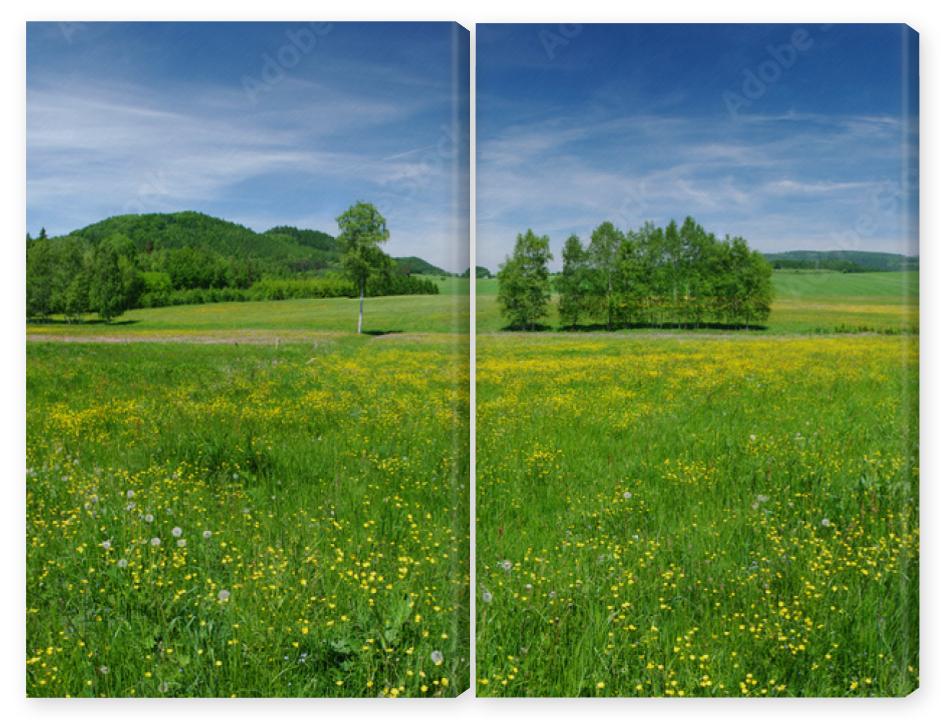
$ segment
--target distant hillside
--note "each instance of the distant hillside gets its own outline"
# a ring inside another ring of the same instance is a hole
[[[170,213],[133,214],[111,217],[64,235],[81,239],[94,245],[117,234],[129,238],[139,254],[148,255],[166,250],[193,249],[208,252],[234,262],[255,262],[260,268],[271,273],[295,273],[324,270],[339,270],[341,255],[336,238],[326,232],[283,225],[259,233],[241,225],[195,211]],[[450,274],[418,257],[398,257],[394,260],[405,273],[439,275]]]
[[[397,266],[397,270],[405,274],[417,274],[437,276],[455,276],[450,273],[416,256],[411,256],[407,257],[394,257]]]
[[[106,320],[123,309],[209,302],[347,296],[358,294],[355,284],[343,274],[341,250],[335,237],[321,231],[279,225],[261,234],[235,223],[193,211],[171,213],[133,214],[108,218],[62,236],[27,238],[27,311],[34,319],[59,314],[75,319],[98,308]],[[419,257],[397,259],[390,269],[403,270],[403,274],[378,274],[367,280],[367,296],[438,294],[438,285],[421,274],[447,274]],[[93,307],[107,296],[109,306]]]
[[[486,278],[491,278],[492,275],[490,269],[480,266],[475,266],[475,279]],[[470,268],[466,269],[462,276],[468,277],[470,273]]]
[[[777,253],[768,253],[764,255],[775,269],[826,269],[847,272],[870,272],[915,270],[919,269],[919,258],[891,253],[845,250],[823,251],[806,251],[802,250]]]

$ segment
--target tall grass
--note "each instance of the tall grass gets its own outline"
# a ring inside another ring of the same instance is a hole
[[[27,693],[36,696],[451,696],[468,687],[467,570],[467,359],[454,342],[358,338],[325,339],[315,346],[28,344],[27,537]]]
[[[918,683],[917,340],[910,336],[692,339],[523,334],[478,337],[477,693],[492,696],[581,696],[904,695]]]

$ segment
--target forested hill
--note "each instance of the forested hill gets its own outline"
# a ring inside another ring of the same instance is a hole
[[[179,304],[316,297],[344,297],[359,294],[355,281],[343,270],[343,250],[335,237],[321,231],[278,226],[261,233],[222,219],[193,211],[115,216],[61,236],[49,237],[43,229],[36,238],[27,237],[27,314],[33,320],[58,315],[75,320],[92,311],[107,320],[128,309]],[[418,257],[392,259],[384,253],[364,286],[366,296],[438,294],[438,285],[423,274],[448,274]]]
[[[201,250],[233,262],[255,261],[258,266],[271,273],[316,271],[340,269],[341,255],[336,238],[327,232],[286,226],[276,226],[262,233],[255,232],[247,227],[199,212],[185,211],[172,213],[132,214],[110,217],[63,236],[78,238],[94,244],[117,236],[127,238],[139,254],[151,254],[162,250],[185,249]],[[393,259],[405,273],[443,275],[450,274],[418,257],[397,257]]]
[[[908,256],[892,253],[846,250],[833,250],[831,251],[791,251],[765,254],[766,259],[777,269],[825,269],[849,272],[870,272],[916,270],[919,268],[919,258],[915,256]]]

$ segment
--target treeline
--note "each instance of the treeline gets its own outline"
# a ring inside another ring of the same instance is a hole
[[[73,322],[91,312],[109,321],[128,309],[209,302],[267,300],[332,297],[355,297],[358,293],[356,285],[338,272],[325,272],[317,276],[269,277],[269,266],[254,258],[228,257],[206,248],[186,247],[141,250],[121,232],[96,241],[76,235],[49,238],[43,230],[37,239],[27,238],[27,317],[37,320],[59,314]],[[429,280],[397,274],[391,259],[367,284],[366,295],[438,294],[438,286]]]
[[[560,320],[563,327],[576,327],[583,322],[607,327],[640,326],[708,325],[747,326],[767,320],[772,300],[771,267],[762,254],[751,250],[744,239],[728,236],[721,241],[688,216],[679,227],[673,220],[664,228],[648,223],[636,230],[622,231],[608,221],[595,228],[586,246],[575,234],[566,240],[562,253],[562,271],[555,279]],[[552,259],[547,236],[538,237],[530,230],[517,238],[515,250],[499,271],[499,299],[510,326],[525,329],[537,326],[545,314],[550,295],[547,263]]]
[[[141,297],[139,307],[156,307],[238,301],[271,301],[297,299],[336,298],[354,298],[359,295],[355,283],[338,273],[330,273],[320,277],[304,278],[265,278],[256,282],[250,288],[203,288],[176,290],[167,285],[165,280],[150,273],[145,273],[146,291]],[[371,297],[397,295],[439,294],[438,285],[430,280],[417,277],[397,275],[371,277],[368,281],[366,295]]]

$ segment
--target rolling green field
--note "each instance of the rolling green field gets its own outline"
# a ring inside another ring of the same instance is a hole
[[[27,328],[29,334],[145,337],[191,335],[226,337],[237,335],[265,340],[274,338],[311,339],[311,333],[355,333],[359,301],[354,299],[330,298],[274,301],[219,303],[130,310],[109,325],[99,324],[95,319],[79,324],[60,322],[30,324]],[[468,333],[468,304],[466,280],[455,278],[433,279],[445,287],[445,292],[435,295],[368,298],[365,302],[364,332],[371,334],[411,333]]]
[[[781,274],[776,274],[777,301],[766,331],[654,331],[650,334],[570,332],[500,333],[491,280],[479,282],[477,376],[477,694],[486,696],[901,696],[918,685],[918,340],[915,334],[873,334],[916,330],[916,274]],[[834,329],[864,334],[827,334]]]
[[[368,299],[367,328],[412,330],[414,334],[381,336],[346,334],[355,324],[355,300],[181,307],[130,313],[133,324],[30,326],[27,351],[27,693],[32,696],[454,696],[468,687],[468,359],[462,322],[451,318],[460,297]],[[118,342],[71,342],[76,329]],[[273,340],[275,329],[287,344],[243,344]],[[190,339],[228,344],[190,344]]]
[[[919,284],[919,272],[890,272],[847,274],[836,272],[816,272],[779,270],[772,273],[776,298],[764,333],[882,332],[887,333],[915,332],[919,329],[917,299]],[[506,325],[496,301],[497,278],[476,280],[476,324],[479,332],[501,331]],[[555,295],[549,306],[549,313],[543,323],[551,328],[559,326]]]

